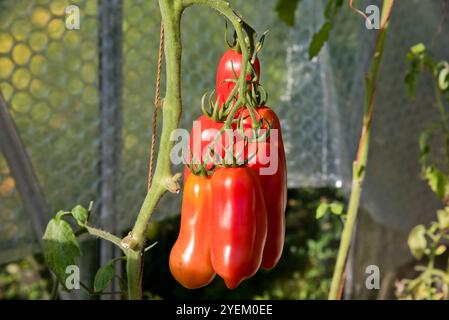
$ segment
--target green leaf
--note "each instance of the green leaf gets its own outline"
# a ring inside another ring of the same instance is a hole
[[[433,221],[432,221],[430,226],[427,230],[427,234],[435,235],[435,234],[439,228],[439,226],[437,222]]]
[[[444,245],[440,245],[436,248],[435,253],[435,255],[438,256],[443,254],[446,250],[446,246]]]
[[[437,211],[438,225],[439,229],[444,230],[449,228],[449,212],[447,208],[444,210],[439,210]]]
[[[75,219],[80,226],[84,226],[87,222],[88,216],[88,212],[85,208],[80,205],[78,205],[72,209],[72,214]]]
[[[43,238],[44,242],[44,254],[48,266],[55,274],[60,282],[65,286],[65,281],[68,274],[66,274],[66,268],[71,265],[77,265],[78,259],[81,253],[79,246],[71,226],[65,221],[61,219],[52,219],[48,224]]]
[[[317,208],[316,213],[316,218],[317,220],[321,218],[327,213],[329,206],[330,205],[326,202],[322,202]]]
[[[331,202],[330,208],[331,212],[335,214],[336,215],[341,215],[343,212],[344,207],[342,203],[337,202],[333,202],[332,204]]]
[[[410,51],[415,55],[419,55],[425,52],[426,50],[426,48],[424,44],[423,43],[419,43],[411,47]]]
[[[95,292],[101,292],[105,289],[113,279],[115,275],[114,266],[113,267],[114,260],[110,260],[107,264],[103,266],[99,269],[98,270],[95,276],[94,283],[94,288]]]
[[[321,27],[313,36],[311,43],[310,43],[308,52],[309,54],[309,59],[311,59],[318,55],[324,45],[328,40],[330,32],[333,27],[333,23],[337,14],[339,10],[344,4],[344,0],[328,0],[324,11],[324,15],[326,19],[325,23]]]
[[[343,0],[328,0],[328,2],[325,8],[324,14],[327,19],[330,20],[334,19],[335,16],[339,8],[341,8],[344,2]]]
[[[407,53],[406,58],[410,63],[409,69],[406,75],[404,80],[407,86],[407,94],[411,100],[416,100],[416,86],[418,82],[418,78],[421,71],[424,65],[431,66],[433,67],[433,63],[432,58],[428,55],[426,51],[426,47],[422,43],[418,43],[410,48],[409,52]]]
[[[418,259],[421,259],[424,255],[427,244],[427,239],[426,241],[425,234],[426,230],[424,226],[425,225],[416,225],[411,231],[408,238],[408,245],[410,249],[412,254]]]
[[[428,166],[425,172],[425,177],[427,180],[430,187],[440,198],[440,199],[444,199],[446,195],[446,186],[447,184],[446,177],[443,172],[432,166]]]
[[[327,41],[329,37],[330,32],[333,28],[333,24],[329,21],[324,24],[323,25],[318,32],[314,34],[308,51],[309,55],[309,59],[311,59],[315,57],[321,50],[324,45]]]
[[[289,26],[291,27],[294,26],[295,20],[295,13],[300,0],[278,0],[275,10],[278,14],[278,18]]]
[[[441,69],[438,75],[438,85],[440,90],[442,91],[446,91],[449,87],[449,70],[448,68],[445,68]]]

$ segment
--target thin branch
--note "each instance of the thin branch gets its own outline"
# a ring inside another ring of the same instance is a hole
[[[368,156],[371,127],[371,121],[374,104],[375,90],[378,73],[383,54],[384,46],[388,24],[394,2],[394,0],[384,0],[382,11],[382,24],[377,36],[371,68],[366,78],[366,92],[362,134],[360,140],[357,158],[353,165],[353,176],[351,193],[348,208],[347,219],[343,231],[329,294],[329,299],[334,300],[338,299],[340,286],[347,259],[349,249],[353,235],[353,231],[359,207],[363,183],[364,181]]]
[[[83,226],[85,227],[89,234],[105,240],[110,242],[118,246],[121,250],[125,252],[125,248],[122,246],[121,242],[122,240],[118,237],[106,231],[98,229],[87,225]]]

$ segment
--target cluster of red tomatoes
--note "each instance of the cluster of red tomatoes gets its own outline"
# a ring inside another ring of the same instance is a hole
[[[192,172],[187,165],[184,172],[184,184],[180,230],[178,238],[171,251],[169,265],[173,277],[186,288],[198,288],[209,284],[217,274],[224,279],[226,286],[231,289],[235,288],[244,280],[253,276],[259,268],[270,269],[276,265],[280,258],[283,248],[285,232],[285,214],[287,191],[285,154],[282,139],[279,120],[274,111],[264,105],[257,105],[251,118],[247,108],[241,106],[234,116],[244,127],[251,128],[255,119],[269,131],[277,130],[276,140],[271,134],[262,141],[245,143],[245,148],[249,149],[257,143],[252,161],[247,161],[242,164],[221,164],[212,168],[208,160],[193,152],[207,170]],[[216,79],[216,100],[221,104],[233,99],[227,99],[233,94],[237,97],[234,88],[241,69],[242,54],[232,49],[224,53],[219,63]],[[224,122],[212,119],[207,115],[202,115],[198,120],[201,125],[201,137],[194,137],[191,133],[190,148],[196,140],[200,140],[201,152],[209,145],[205,142],[210,142],[224,126]],[[264,161],[266,157],[276,158],[277,164],[276,170],[270,174],[263,174],[261,170],[269,165]],[[260,65],[257,57],[251,65],[258,80],[260,75]],[[214,142],[225,149],[230,146],[220,139]],[[234,124],[232,130],[237,131]]]

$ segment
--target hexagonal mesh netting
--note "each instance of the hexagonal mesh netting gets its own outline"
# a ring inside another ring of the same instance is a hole
[[[99,162],[98,18],[97,1],[77,0],[0,0],[0,88],[9,106],[52,211],[95,200],[98,208]],[[350,10],[342,10],[328,44],[317,59],[308,61],[307,48],[313,34],[322,23],[323,1],[302,0],[296,14],[296,25],[291,29],[278,20],[275,10],[276,0],[236,0],[231,3],[259,32],[270,31],[260,56],[262,67],[262,81],[270,96],[268,103],[281,117],[287,154],[290,187],[347,186],[359,131],[363,92],[363,75],[368,66],[375,31],[365,30],[363,21]],[[379,87],[379,104],[384,112],[375,118],[375,135],[370,161],[365,202],[379,217],[392,216],[404,206],[410,211],[428,210],[424,185],[420,182],[417,161],[416,137],[422,127],[434,115],[425,108],[415,108],[411,113],[401,84],[405,69],[403,58],[409,46],[419,41],[427,41],[439,23],[441,1],[409,1],[426,7],[419,12],[405,13],[408,5],[399,0],[394,13],[385,62],[380,76],[386,79]],[[122,151],[119,206],[121,228],[126,229],[134,219],[146,192],[152,105],[154,93],[160,18],[157,1],[123,0],[123,96]],[[182,30],[183,48],[183,112],[181,126],[187,129],[200,113],[199,105],[202,94],[213,89],[216,65],[223,50],[224,18],[203,7],[194,7],[187,10],[183,18]],[[0,156],[0,252],[16,248],[22,253],[34,249],[34,241],[28,216],[22,205],[5,160]],[[180,196],[166,195],[153,216],[158,219],[179,213]],[[70,4],[80,6],[81,30],[66,30],[64,9]],[[412,28],[416,15],[420,15],[420,28]],[[409,133],[402,141],[398,129]],[[429,104],[431,97],[428,93],[421,102]],[[392,142],[389,137],[397,137],[401,148]],[[435,49],[441,52],[449,47],[440,44]],[[413,173],[413,186],[405,180]],[[396,188],[401,188],[401,196],[394,196]],[[366,6],[368,1],[360,1],[360,7]],[[399,94],[391,92],[397,85]],[[399,219],[389,219],[397,224]],[[406,150],[413,150],[410,157]]]
[[[65,29],[65,8],[71,3],[67,1],[48,1],[0,1],[0,88],[18,128],[48,202],[53,210],[70,207],[74,203],[83,203],[96,197],[98,144],[97,138],[98,106],[98,69],[96,1],[74,1],[83,13],[83,28],[75,33]],[[13,248],[21,242],[27,243],[35,240],[30,227],[30,220],[24,211],[16,191],[0,193],[1,222],[0,226],[1,242],[0,251]],[[2,157],[1,167],[2,173],[0,185],[5,186],[11,185],[6,164]],[[13,224],[19,232],[10,237],[8,230]],[[14,217],[9,224],[4,222],[7,216]]]

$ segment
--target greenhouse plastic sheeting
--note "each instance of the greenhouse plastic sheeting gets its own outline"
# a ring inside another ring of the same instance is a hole
[[[78,203],[85,204],[98,198],[99,115],[98,96],[97,1],[33,0],[2,0],[0,4],[0,87],[9,105],[52,211],[70,208]],[[346,8],[341,12],[330,42],[316,59],[308,61],[307,49],[312,36],[322,23],[323,1],[302,0],[296,14],[296,25],[291,29],[277,19],[275,9],[276,1],[237,0],[231,3],[260,32],[270,30],[260,56],[262,67],[262,83],[269,93],[269,104],[281,118],[288,161],[289,187],[305,187],[344,186],[348,191],[351,165],[359,135],[363,97],[363,78],[369,63],[375,31],[367,31],[362,19]],[[404,57],[408,47],[419,41],[427,41],[436,28],[441,14],[441,1],[397,1],[380,77],[377,105],[373,125],[374,136],[363,202],[378,219],[405,228],[404,217],[411,225],[419,212],[428,213],[432,206],[432,196],[419,176],[417,137],[433,114],[430,91],[423,90],[416,104],[406,100],[403,79],[405,71]],[[154,95],[160,19],[157,1],[123,0],[123,90],[122,157],[120,177],[120,219],[122,228],[127,229],[136,216],[146,192],[152,105]],[[182,23],[183,55],[182,72],[183,110],[181,127],[190,128],[192,121],[200,115],[200,99],[204,92],[213,90],[216,65],[223,50],[224,18],[203,7],[187,9]],[[33,247],[32,229],[4,160],[0,157],[0,253],[16,248],[23,253]],[[157,208],[154,218],[159,219],[180,213],[180,196],[166,195]],[[79,5],[81,15],[81,30],[66,30],[63,21],[65,7],[70,4]],[[424,7],[418,12],[406,12],[409,2]],[[434,46],[440,52],[449,51],[442,41]],[[366,6],[368,1],[357,1],[360,7]]]
[[[375,107],[372,125],[372,137],[365,184],[362,199],[362,205],[378,223],[388,228],[407,232],[418,223],[424,223],[436,218],[435,211],[441,204],[422,178],[419,162],[419,136],[432,122],[439,119],[439,114],[434,104],[435,99],[431,77],[427,74],[421,77],[417,87],[417,99],[413,103],[407,96],[404,78],[409,66],[405,57],[411,46],[422,42],[433,52],[436,59],[449,59],[449,34],[437,31],[442,27],[447,27],[449,4],[448,0],[430,1],[409,0],[395,2],[386,42],[385,52],[379,74]],[[346,191],[351,187],[349,182],[351,159],[355,158],[356,146],[361,129],[361,114],[360,110],[364,97],[364,75],[368,70],[373,52],[375,33],[363,28],[354,36],[358,38],[355,47],[345,48],[334,41],[342,40],[347,46],[352,35],[346,34],[345,22],[335,24],[340,27],[334,32],[336,36],[331,44],[332,68],[334,72],[338,99],[338,107],[343,136],[348,153],[342,167]],[[350,60],[342,61],[338,58],[346,55],[351,52],[355,53]],[[434,152],[441,152],[441,145],[436,144],[433,148]],[[349,11],[339,19],[348,22]],[[360,2],[360,6],[367,5],[368,1]]]

